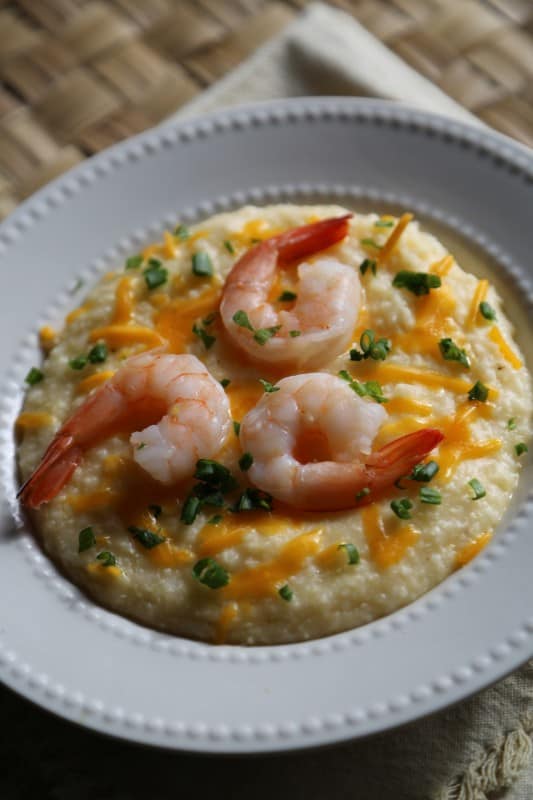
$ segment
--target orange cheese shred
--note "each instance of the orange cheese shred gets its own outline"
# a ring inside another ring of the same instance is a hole
[[[482,279],[477,284],[466,319],[466,325],[469,329],[473,326],[477,318],[479,311],[479,305],[485,298],[489,287],[489,283],[486,279]]]
[[[380,569],[387,569],[394,564],[398,563],[404,556],[406,552],[419,538],[419,534],[410,524],[402,525],[387,535],[377,504],[372,504],[361,509],[364,532],[371,558]]]
[[[383,263],[391,254],[397,245],[400,238],[409,223],[413,218],[413,214],[409,213],[404,213],[401,217],[385,243],[377,255],[377,259],[379,263]]]
[[[133,313],[133,279],[129,276],[124,276],[119,282],[116,289],[115,300],[115,308],[112,320],[112,324],[123,324],[129,322]]]
[[[90,493],[69,495],[67,498],[68,505],[77,513],[83,513],[88,511],[101,510],[109,508],[115,505],[119,499],[119,494],[107,488],[105,489],[100,489]]]
[[[458,569],[464,566],[482,551],[492,538],[492,532],[485,532],[457,552],[454,563],[454,569]]]
[[[492,326],[488,335],[492,342],[494,342],[498,347],[502,356],[509,362],[514,369],[520,369],[522,366],[522,361],[508,345],[503,336],[500,329],[496,326]]]
[[[383,383],[393,382],[410,384],[417,383],[434,388],[443,388],[459,394],[467,393],[471,387],[472,383],[461,378],[455,377],[432,371],[414,367],[408,367],[397,364],[389,363],[383,363],[379,368],[377,375],[380,381]]]
[[[16,419],[16,428],[25,430],[36,429],[51,425],[54,421],[54,417],[46,412],[22,412]]]
[[[81,394],[87,393],[106,382],[108,380],[114,375],[114,371],[110,370],[106,370],[95,373],[80,381],[76,387],[76,393]]]
[[[437,275],[442,278],[446,276],[452,267],[454,263],[454,258],[449,253],[446,256],[430,265],[429,270],[430,273]]]
[[[122,324],[111,325],[92,329],[88,339],[92,342],[102,339],[112,348],[118,348],[136,344],[142,344],[150,348],[158,346],[164,343],[164,339],[157,332],[150,328],[142,326]]]

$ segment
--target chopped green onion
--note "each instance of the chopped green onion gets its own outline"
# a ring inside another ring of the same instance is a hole
[[[338,374],[343,380],[347,381],[354,392],[363,397],[366,396],[370,397],[380,403],[388,402],[388,398],[383,395],[381,385],[376,381],[369,381],[362,383],[356,380],[345,370],[341,370]]]
[[[29,371],[25,378],[25,382],[32,386],[40,382],[44,379],[44,373],[39,369],[33,366]]]
[[[138,444],[136,448],[138,450],[142,450],[145,446],[146,448],[146,443],[142,442]]]
[[[246,488],[238,499],[232,510],[236,512],[248,511],[249,510],[260,509],[268,511],[272,511],[272,496],[258,489]]]
[[[362,499],[370,494],[370,488],[366,487],[356,493],[355,497],[356,501]]]
[[[207,332],[204,328],[200,326],[195,322],[192,327],[192,332],[199,338],[200,338],[206,350],[210,349],[216,341],[216,337],[213,336]]]
[[[282,293],[277,299],[278,301],[283,302],[288,302],[293,301],[297,299],[297,294],[291,291],[287,290],[286,290],[282,292]]]
[[[516,418],[513,417],[508,420],[507,425],[508,430],[514,430],[518,427],[517,426]]]
[[[224,492],[236,488],[236,482],[228,468],[222,464],[212,459],[199,459],[196,463],[196,468],[194,477]]]
[[[208,253],[204,251],[200,251],[193,254],[192,259],[192,273],[201,277],[211,277],[213,274],[213,265]]]
[[[268,328],[262,329],[257,329],[254,333],[254,340],[258,342],[260,345],[264,345],[268,340],[274,336],[281,327],[280,325]]]
[[[518,443],[515,447],[515,452],[517,456],[521,456],[524,453],[528,452],[528,446],[524,443]]]
[[[381,249],[383,245],[380,245],[370,238],[366,238],[361,240],[361,244],[365,246],[372,247],[376,249]]]
[[[161,265],[161,262],[156,259],[149,259],[149,265],[143,272],[147,287],[151,290],[163,285],[167,281],[168,275],[168,270]]]
[[[87,356],[82,355],[70,360],[69,365],[72,369],[77,370],[81,370],[87,365],[88,361]]]
[[[146,549],[151,549],[166,541],[166,537],[157,534],[149,530],[137,527],[138,526],[129,526],[128,530],[139,543]]]
[[[239,467],[242,471],[246,471],[252,466],[253,462],[253,457],[251,453],[245,452],[238,461]]]
[[[441,505],[442,499],[440,491],[434,488],[425,486],[420,488],[419,496],[422,503],[437,505]]]
[[[156,504],[150,504],[149,506],[148,504],[148,509],[153,516],[157,519],[162,513],[162,508],[160,505]]]
[[[496,320],[496,313],[492,306],[486,301],[482,301],[479,305],[479,310],[482,316],[486,319],[492,321]]]
[[[390,220],[383,220],[381,219],[374,222],[374,227],[386,228],[393,227],[394,223],[394,221]]]
[[[190,494],[186,499],[181,512],[180,519],[183,522],[188,525],[193,523],[201,509],[202,503],[202,499],[193,494]]]
[[[78,539],[78,552],[80,553],[85,551],[93,547],[96,543],[96,538],[92,527],[86,527],[79,532]]]
[[[489,394],[489,389],[481,381],[477,381],[468,392],[468,396],[469,400],[473,401],[486,402]]]
[[[359,268],[362,275],[365,275],[369,268],[371,272],[375,277],[377,269],[376,261],[369,259],[364,259]]]
[[[439,465],[434,461],[428,461],[430,462],[418,464],[413,468],[412,472],[408,477],[408,479],[422,482],[430,482],[439,470]]]
[[[218,315],[216,311],[215,311],[206,316],[202,321],[205,326],[209,326],[210,325],[214,322]]]
[[[337,546],[337,550],[345,549],[348,557],[348,564],[352,565],[360,563],[360,556],[358,551],[356,547],[351,543],[343,543]]]
[[[244,310],[239,310],[233,315],[232,319],[236,324],[249,330],[253,332],[255,330],[251,324],[247,314]]]
[[[216,589],[221,588],[229,583],[230,578],[228,572],[213,558],[208,557],[200,560],[195,564],[192,570],[193,577],[202,584],[212,589]]]
[[[183,241],[189,238],[190,232],[188,228],[185,225],[181,224],[176,227],[174,231],[174,235],[178,238]]]
[[[104,342],[100,342],[95,345],[91,349],[88,354],[88,358],[89,362],[94,364],[101,363],[105,362],[108,356],[108,347]]]
[[[233,420],[233,428],[236,436],[239,436],[240,432],[241,424],[239,421]]]
[[[143,259],[142,255],[139,254],[128,257],[125,263],[125,269],[135,269],[141,266]]]
[[[231,255],[235,255],[235,250],[233,245],[231,241],[227,240],[225,240],[223,244],[226,249]]]
[[[293,591],[287,583],[278,590],[278,593],[283,600],[287,602],[291,601],[294,595]]]
[[[385,360],[391,348],[391,343],[389,339],[383,338],[376,341],[374,331],[367,329],[361,334],[360,341],[361,352],[355,348],[350,351],[350,359],[353,361],[359,361],[370,358],[374,360]]]
[[[97,560],[101,561],[103,566],[105,567],[116,566],[116,558],[111,552],[107,551],[102,551],[96,556]]]
[[[468,481],[468,485],[473,489],[474,495],[473,500],[477,500],[482,498],[486,496],[486,491],[481,483],[478,479],[474,478]]]
[[[289,336],[292,338],[296,338],[302,335],[300,330],[292,330],[290,331],[289,332]]]
[[[279,391],[279,387],[273,385],[273,384],[266,380],[260,378],[259,381],[263,386],[265,392],[267,393],[271,393]]]
[[[217,525],[218,524],[223,520],[223,516],[220,514],[216,514],[207,521],[207,524],[213,525]]]
[[[470,363],[466,354],[465,350],[458,347],[451,338],[442,338],[439,343],[439,347],[442,357],[446,360],[457,361],[467,368],[470,368]]]
[[[391,501],[390,506],[393,512],[401,519],[405,520],[411,518],[410,510],[412,507],[412,502],[407,497],[402,499],[396,500]]]
[[[226,388],[231,384],[231,380],[227,378],[225,378],[220,381],[220,385],[225,389]]]
[[[406,270],[402,270],[395,275],[392,285],[397,288],[404,288],[419,296],[425,295],[429,294],[430,290],[441,286],[441,280],[439,276],[428,273],[410,271]]]

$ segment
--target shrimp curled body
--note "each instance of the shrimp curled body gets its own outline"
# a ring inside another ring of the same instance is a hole
[[[287,377],[278,382],[276,392],[265,394],[256,406],[242,420],[240,434],[242,448],[251,454],[253,462],[247,474],[253,484],[289,505],[302,510],[339,510],[372,501],[376,494],[388,488],[399,478],[409,473],[444,437],[439,430],[423,429],[397,439],[375,452],[368,454],[373,440],[386,415],[381,405],[360,398],[342,379],[326,373],[311,373]],[[356,499],[356,495],[362,492],[362,499]]]
[[[144,353],[127,360],[106,384],[87,399],[61,427],[47,449],[40,464],[19,492],[24,504],[33,509],[52,499],[68,481],[88,449],[117,433],[138,430],[130,436],[134,460],[156,480],[165,484],[172,484],[191,476],[198,458],[214,456],[224,442],[230,427],[229,406],[225,391],[195,356],[155,353]]]
[[[346,236],[350,214],[341,217],[328,219],[290,230],[259,243],[250,249],[237,261],[225,282],[220,308],[222,320],[231,341],[255,361],[264,364],[274,364],[283,368],[316,368],[343,351],[351,341],[360,306],[360,284],[358,273],[351,267],[330,256],[299,265],[297,299],[292,309],[277,311],[268,299],[279,266],[328,248]],[[254,337],[254,331],[235,323],[234,314],[245,311],[254,330],[279,327],[274,336],[261,343]]]

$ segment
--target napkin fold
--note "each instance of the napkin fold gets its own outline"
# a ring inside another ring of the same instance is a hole
[[[391,800],[525,800],[533,798],[533,661],[497,685],[450,709],[393,732],[335,748],[319,755],[299,755],[280,759],[275,766],[276,786],[284,776],[287,786],[294,785],[295,777],[301,773],[306,800],[325,797]],[[279,35],[255,52],[250,58],[163,123],[246,102],[276,98],[315,95],[374,96],[399,101],[476,125],[484,124],[434,85],[416,72],[346,13],[315,2]],[[256,762],[260,789],[257,798],[267,797],[274,786],[271,770]],[[382,670],[394,670],[394,664],[382,664]]]

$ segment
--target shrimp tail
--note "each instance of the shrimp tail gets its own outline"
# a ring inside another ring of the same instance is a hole
[[[374,475],[371,485],[372,491],[378,491],[391,485],[396,480],[410,473],[414,467],[428,455],[444,438],[443,433],[437,429],[425,428],[398,438],[387,444],[377,451],[369,455],[365,461],[365,468]]]
[[[83,457],[83,451],[81,447],[74,445],[74,436],[62,434],[56,437],[49,446],[41,462],[37,468],[20,489],[17,495],[27,507],[35,509],[54,498],[70,478]]]
[[[295,228],[277,236],[270,240],[275,244],[278,254],[279,261],[287,263],[301,259],[332,246],[343,239],[348,234],[349,220],[353,215],[349,213],[340,217],[327,219]]]

